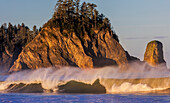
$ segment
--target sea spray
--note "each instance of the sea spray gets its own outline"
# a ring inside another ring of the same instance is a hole
[[[113,85],[110,92],[113,93],[118,93],[116,92],[121,93],[134,92],[138,92],[143,91],[141,92],[145,91],[149,91],[153,89],[152,88],[147,86],[147,84],[140,84],[142,83],[137,84],[133,84],[128,82],[125,82],[119,86]]]
[[[34,88],[36,89],[41,86],[35,84],[40,84],[44,91],[50,91],[55,92],[59,91],[59,86],[68,85],[69,85],[69,82],[75,81],[78,83],[82,83],[90,88],[90,85],[94,87],[93,84],[96,80],[99,80],[99,84],[97,85],[101,85],[105,87],[107,93],[115,93],[128,92],[149,91],[166,89],[170,88],[170,71],[167,69],[163,67],[155,68],[151,67],[144,63],[142,64],[135,62],[137,63],[132,63],[128,69],[128,70],[121,72],[118,67],[112,67],[114,66],[100,68],[90,69],[82,69],[74,67],[64,67],[60,66],[56,67],[44,68],[36,70],[27,70],[10,74],[0,85],[0,89],[1,91],[6,90],[10,92],[10,89],[19,89],[23,90],[23,88],[30,88],[26,90],[28,90],[36,86],[38,86]],[[29,86],[32,84],[34,84],[35,85]],[[24,84],[27,86],[22,86]],[[72,86],[74,89],[74,84]],[[76,89],[78,87],[76,86],[75,86]],[[65,86],[68,87],[70,86]]]

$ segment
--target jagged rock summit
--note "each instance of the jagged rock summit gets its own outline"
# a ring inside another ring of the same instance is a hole
[[[144,61],[148,63],[150,65],[156,67],[154,66],[162,65],[166,65],[166,63],[164,59],[163,50],[163,44],[159,41],[155,40],[150,42],[147,44],[146,50],[144,56]]]

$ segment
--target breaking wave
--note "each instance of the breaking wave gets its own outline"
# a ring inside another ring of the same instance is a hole
[[[107,67],[92,69],[82,69],[74,67],[59,67],[44,68],[36,70],[27,70],[10,74],[5,76],[6,77],[0,84],[0,91],[3,92],[8,92],[29,93],[47,93],[51,92],[58,93],[118,93],[151,92],[155,92],[163,93],[167,92],[170,93],[170,71],[167,69],[163,67],[156,68],[150,67],[146,64],[133,63],[129,69],[125,71],[119,71],[121,70],[117,67]]]

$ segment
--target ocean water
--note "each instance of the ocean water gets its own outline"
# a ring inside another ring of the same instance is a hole
[[[43,68],[36,70],[26,70],[10,74],[4,74],[0,75],[0,103],[66,103],[125,103],[170,103],[170,70],[164,67],[160,67],[154,68],[144,64],[133,63],[128,70],[122,72],[118,67],[106,67],[91,69],[83,69],[72,67],[62,67],[60,66],[47,68]]]
[[[170,103],[170,95],[168,94],[44,94],[28,93],[30,94],[22,93],[4,93],[0,94],[0,103]]]

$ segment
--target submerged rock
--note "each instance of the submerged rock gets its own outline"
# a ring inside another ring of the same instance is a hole
[[[43,93],[43,89],[44,90],[40,83],[36,83],[28,84],[21,83],[17,84],[18,83],[14,84],[16,83],[9,85],[8,90],[7,88],[7,92],[14,93]]]
[[[100,82],[98,78],[91,86],[91,84],[87,84],[82,82],[73,81],[75,80],[70,81],[64,85],[58,86],[59,91],[57,92],[62,93],[97,93],[95,94],[102,93],[106,93],[106,90],[104,86],[100,84]]]
[[[149,65],[154,66],[162,65],[166,65],[166,63],[164,59],[163,52],[163,44],[159,41],[154,40],[154,41],[149,42],[146,49],[144,56],[144,61],[148,63]]]

